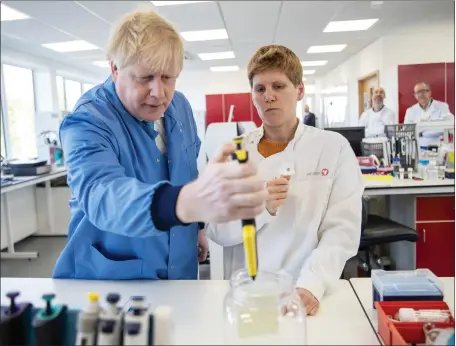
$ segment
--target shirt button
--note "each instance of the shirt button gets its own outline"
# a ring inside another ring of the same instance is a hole
[[[169,266],[172,268],[170,269],[174,269],[174,265]]]
[[[159,157],[158,159],[157,157],[156,162],[159,163],[160,161]]]
[[[171,163],[172,161],[173,160],[168,160],[168,163]]]

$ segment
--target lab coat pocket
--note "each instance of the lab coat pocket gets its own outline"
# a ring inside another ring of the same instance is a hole
[[[86,273],[92,278],[108,280],[117,280],[140,279],[142,272],[142,259],[137,258],[125,260],[114,260],[110,259],[100,252],[100,250],[96,244],[92,244],[90,251],[91,259],[90,263],[93,264],[89,267],[94,273]]]

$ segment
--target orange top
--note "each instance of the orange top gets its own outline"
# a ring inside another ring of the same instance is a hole
[[[277,153],[281,152],[287,147],[288,143],[286,142],[277,142],[269,141],[263,138],[260,141],[258,145],[258,150],[261,155],[265,158],[266,158]]]

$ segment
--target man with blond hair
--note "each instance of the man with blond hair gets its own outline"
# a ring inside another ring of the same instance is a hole
[[[62,122],[60,132],[68,173],[68,182],[72,193],[68,243],[57,260],[53,278],[64,278],[117,280],[128,279],[197,279],[198,261],[204,260],[208,246],[203,229],[205,222],[222,222],[254,217],[263,210],[267,193],[253,166],[222,162],[224,157],[234,152],[234,145],[225,145],[198,178],[197,161],[200,145],[190,104],[183,94],[175,90],[175,82],[183,67],[184,50],[181,38],[173,26],[153,11],[140,11],[126,15],[114,29],[107,50],[112,75],[104,82],[83,95],[73,110]]]
[[[296,103],[304,98],[303,70],[300,60],[289,48],[277,45],[269,45],[256,50],[248,65],[248,78],[251,86],[253,103],[264,125],[245,135],[246,148],[249,152],[249,160],[259,165],[259,174],[268,187],[268,199],[265,210],[256,218],[258,258],[260,271],[286,271],[293,277],[298,293],[305,305],[308,314],[312,315],[316,313],[323,295],[340,277],[347,260],[357,254],[360,239],[362,198],[364,186],[358,163],[348,141],[339,134],[304,125],[296,116]],[[225,278],[244,267],[245,257],[238,222],[210,223],[207,229],[208,237],[218,244],[224,246],[224,258]]]

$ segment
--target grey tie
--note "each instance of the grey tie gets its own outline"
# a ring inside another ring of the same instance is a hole
[[[155,140],[157,147],[162,153],[162,154],[166,154],[167,150],[167,141],[166,137],[164,117],[161,117],[161,118],[155,121],[154,122],[154,129],[157,133]]]

